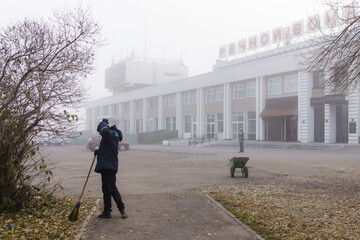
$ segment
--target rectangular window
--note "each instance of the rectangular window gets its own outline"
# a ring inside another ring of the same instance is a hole
[[[141,123],[140,119],[136,119],[136,133],[140,133]]]
[[[250,81],[252,82],[248,82],[247,85],[247,96],[250,97],[255,97],[256,95],[256,82],[254,81]]]
[[[192,130],[193,136],[191,137],[196,138],[197,136],[197,118],[198,117],[194,116],[192,118]]]
[[[224,124],[223,115],[221,112],[221,114],[217,114],[217,131],[218,133],[222,133],[223,131],[223,122]]]
[[[167,117],[165,118],[166,126],[166,130],[176,130],[176,117]]]
[[[275,78],[272,78],[268,80],[268,94],[270,95],[281,94],[282,90],[282,81],[281,83],[282,79],[279,77]]]
[[[156,99],[152,98],[154,99],[150,99],[149,102],[149,107],[151,110],[156,108]]]
[[[173,119],[173,123],[172,121],[173,126],[172,130],[176,130],[176,117],[171,118]]]
[[[192,94],[192,104],[197,104],[197,91],[194,91]]]
[[[147,131],[152,131],[156,130],[156,123],[155,118],[151,117],[150,119],[149,117],[146,121],[146,131],[149,132]]]
[[[123,103],[123,112],[126,113],[128,112],[128,107],[129,109],[128,104],[129,103]]]
[[[171,96],[171,103],[172,105],[170,106],[174,106],[172,107],[176,106],[176,95],[175,94]]]
[[[232,98],[237,99],[245,97],[245,84],[243,83],[238,83],[240,84],[235,84],[234,87],[234,97]]]
[[[213,88],[209,89],[207,89],[206,92],[206,102],[211,102],[215,101],[215,89]]]
[[[109,113],[108,114],[109,111],[108,106],[104,106],[102,109],[103,111],[103,115],[108,115]]]
[[[191,132],[191,116],[185,116],[184,119],[184,132],[189,133]]]
[[[165,96],[165,107],[171,107],[171,96]]]
[[[289,75],[285,76],[285,93],[290,93],[299,91],[298,90],[298,74],[291,74],[293,75]]]
[[[240,129],[243,129],[244,123],[244,113],[242,112],[233,112],[232,115],[232,139],[238,139],[238,133]]]
[[[171,117],[167,117],[165,118],[166,124],[166,130],[171,130]]]
[[[190,93],[184,93],[184,105],[190,105],[191,103],[191,97]]]
[[[256,112],[248,112],[248,122],[247,129],[248,139],[251,140],[255,140],[256,138]]]
[[[130,132],[128,130],[128,121],[126,120],[123,121],[124,128],[124,132],[126,133]]]
[[[115,115],[117,115],[118,111],[118,105],[117,104],[113,104],[112,106],[111,104],[111,113]]]
[[[324,87],[324,82],[325,78],[324,75],[324,71],[316,71],[314,72],[313,73],[313,89],[325,88]]]
[[[223,87],[219,87],[217,88],[216,89],[216,101],[223,101],[224,97],[224,94]]]
[[[208,114],[206,120],[206,136],[208,139],[213,138],[214,138],[214,130],[215,126],[214,119],[214,114]]]
[[[136,109],[136,111],[140,111],[141,105],[140,101],[136,101],[135,103]]]

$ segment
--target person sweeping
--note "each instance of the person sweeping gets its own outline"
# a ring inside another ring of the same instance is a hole
[[[104,206],[103,212],[97,218],[111,218],[111,214],[112,208],[111,197],[115,200],[117,207],[121,214],[121,218],[124,219],[129,216],[125,213],[125,206],[122,200],[122,198],[116,186],[116,176],[118,169],[118,142],[122,140],[122,132],[115,126],[109,127],[109,123],[107,119],[103,119],[98,125],[97,130],[102,137],[100,144],[99,149],[94,151],[94,156],[97,156],[97,161],[96,166],[94,171],[101,174],[102,187]]]

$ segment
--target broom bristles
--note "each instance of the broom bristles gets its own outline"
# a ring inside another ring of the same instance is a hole
[[[78,220],[79,210],[80,206],[80,202],[78,202],[75,206],[71,213],[70,212],[69,219],[70,221],[74,221]]]

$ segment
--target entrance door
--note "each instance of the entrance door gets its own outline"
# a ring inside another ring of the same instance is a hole
[[[192,118],[192,138],[196,138],[198,137],[197,134],[197,118],[198,117],[194,116]]]
[[[297,129],[298,125],[297,116],[293,115],[295,116],[286,116],[286,130],[285,128],[286,136],[286,141],[291,142],[296,142],[297,140]]]
[[[314,107],[314,142],[324,142],[324,106],[320,106],[318,107]]]
[[[347,143],[348,141],[348,105],[346,104],[342,104],[344,105],[337,105],[336,108],[336,142],[339,143]]]
[[[214,117],[214,114],[208,114],[207,117],[207,125],[206,138],[211,139],[215,138],[214,137],[215,127]]]
[[[282,116],[280,117],[268,117],[267,120],[267,140],[270,141],[283,141],[283,135],[284,121],[284,117]]]

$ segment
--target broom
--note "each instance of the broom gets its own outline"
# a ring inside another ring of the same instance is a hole
[[[90,175],[90,171],[91,172],[96,156],[95,154],[94,157],[88,174],[83,188],[80,197],[79,201],[76,204],[74,208],[68,217],[70,221],[74,221],[78,220],[79,211],[80,207],[80,204],[84,191]]]

